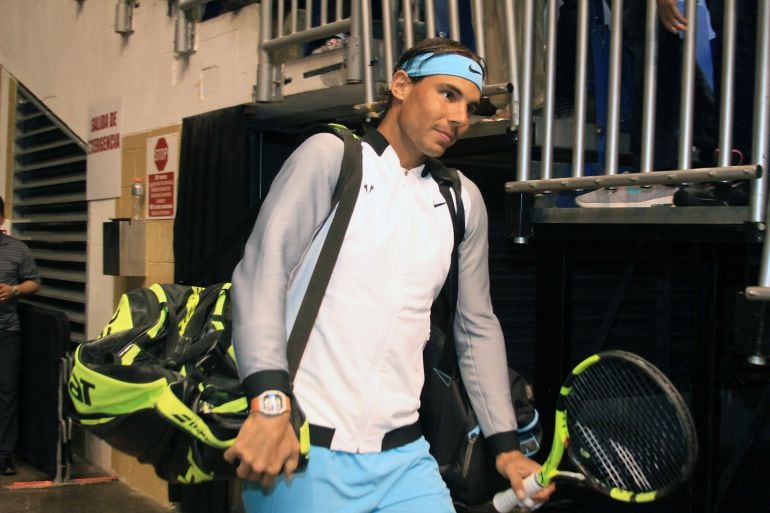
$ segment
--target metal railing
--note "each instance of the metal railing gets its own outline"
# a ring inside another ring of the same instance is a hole
[[[261,29],[255,102],[271,102],[278,98],[278,65],[275,54],[279,50],[331,37],[341,33],[347,33],[346,77],[347,83],[362,83],[364,87],[364,103],[361,107],[371,112],[377,104],[376,91],[375,68],[382,68],[384,77],[390,77],[398,50],[412,46],[417,39],[439,35],[436,0],[335,0],[305,1],[303,9],[297,0],[278,0],[273,2],[263,1],[261,5]],[[518,67],[516,47],[514,1],[505,1],[505,48],[514,48],[514,52],[507,52],[507,75],[502,81],[485,86],[484,95],[510,94],[511,125],[518,125]],[[483,0],[472,0],[469,5],[473,13],[473,29],[476,41],[476,51],[482,58],[486,55],[485,38],[485,9]],[[440,34],[460,41],[460,0],[439,0],[445,2],[447,9],[447,34]],[[374,24],[381,27],[382,57],[374,57],[373,30]],[[373,16],[373,6],[379,7],[377,19]],[[318,6],[319,12],[314,14],[314,6]]]
[[[678,170],[652,173],[655,138],[658,22],[656,0],[647,0],[643,96],[643,112],[640,172],[617,174],[618,138],[620,128],[618,112],[621,72],[622,22],[623,0],[611,0],[609,84],[607,127],[606,163],[603,176],[583,177],[585,148],[586,95],[589,18],[589,0],[578,0],[577,33],[575,46],[577,50],[575,81],[572,160],[572,177],[553,178],[552,142],[554,125],[553,92],[548,88],[543,113],[544,131],[540,180],[531,180],[529,159],[533,127],[527,110],[523,108],[519,132],[517,181],[505,184],[508,193],[530,193],[603,187],[662,184],[682,184],[713,181],[731,181],[751,179],[748,222],[755,223],[763,230],[770,222],[770,210],[768,206],[768,176],[761,171],[768,169],[768,147],[770,135],[770,24],[762,21],[757,22],[755,77],[740,77],[744,80],[753,79],[755,84],[752,159],[750,165],[730,166],[734,118],[734,100],[736,36],[736,0],[724,0],[723,51],[719,112],[718,165],[707,169],[692,169],[696,35],[697,29],[696,0],[685,0],[688,29],[684,36],[681,78],[678,155]],[[770,237],[765,237],[758,286],[746,288],[746,297],[770,302]],[[547,49],[546,84],[555,84],[556,24],[555,1],[549,0],[547,14]],[[524,64],[521,69],[521,103],[526,106],[532,78],[531,70]],[[527,9],[525,16],[524,47],[529,47],[535,17]],[[757,20],[770,20],[770,0],[758,0]]]
[[[588,188],[751,180],[747,221],[763,229],[770,221],[767,190],[768,146],[770,118],[770,23],[757,22],[755,77],[741,77],[755,82],[752,161],[746,165],[730,166],[734,104],[736,33],[736,0],[724,0],[723,49],[719,111],[718,159],[714,167],[693,170],[692,156],[696,67],[697,0],[685,0],[688,29],[683,36],[677,158],[677,169],[662,172],[654,169],[659,19],[656,0],[646,0],[645,27],[639,172],[619,173],[619,152],[623,33],[623,0],[605,0],[611,12],[610,21],[606,137],[606,157],[602,176],[584,176],[586,167],[591,0],[577,0],[577,22],[575,43],[574,110],[572,120],[571,177],[555,178],[554,145],[558,1],[503,1],[500,40],[494,43],[503,49],[503,61],[489,64],[505,68],[504,79],[485,88],[484,95],[509,94],[510,128],[519,131],[515,181],[505,184],[508,193],[534,193]],[[375,67],[382,67],[381,77],[389,77],[397,50],[410,47],[418,38],[438,35],[437,0],[325,0],[304,2],[304,10],[297,0],[262,1],[260,55],[255,101],[268,102],[276,100],[278,63],[274,58],[277,50],[345,33],[349,34],[346,58],[346,81],[364,84],[364,103],[361,107],[371,112],[376,104]],[[540,121],[543,127],[539,178],[532,179],[530,155],[534,144],[533,101],[533,56],[536,23],[545,23],[544,94]],[[487,58],[487,2],[470,0],[477,54]],[[758,286],[746,288],[747,298],[770,300],[770,239],[765,238]],[[460,0],[446,0],[448,37],[460,41]],[[373,58],[373,26],[381,26],[382,53]],[[770,0],[758,0],[758,20],[770,20]],[[375,21],[371,6],[378,6],[380,14]],[[313,15],[314,4],[321,11]]]
[[[529,163],[530,138],[525,133],[533,130],[530,118],[523,116],[520,126],[519,159],[517,166],[517,181],[506,185],[507,192],[529,192],[585,188],[585,180],[548,181],[553,175],[552,146],[554,122],[553,96],[546,93],[544,112],[543,165],[540,180],[534,183],[519,183],[530,180]],[[719,168],[711,168],[707,174],[721,168],[720,179],[746,180],[745,169],[733,169],[729,164],[731,145],[730,131],[733,117],[733,97],[735,37],[735,0],[725,0],[724,55],[722,70],[722,93],[720,109]],[[589,0],[578,0],[575,85],[572,157],[572,178],[583,177],[585,149],[587,64],[589,21]],[[693,103],[695,83],[695,68],[696,0],[686,0],[688,27],[684,41],[680,104],[680,117],[678,153],[678,170],[690,170],[692,166]],[[653,172],[654,137],[657,72],[657,4],[655,0],[647,0],[643,98],[644,96],[641,163],[641,173]],[[618,170],[619,101],[620,97],[623,0],[611,0],[611,6],[609,82],[605,175],[615,175]],[[767,23],[758,23],[756,79],[753,165],[767,168],[768,66]],[[557,2],[549,1],[547,20],[547,57],[546,84],[553,84],[556,80],[555,60],[557,23],[554,10]],[[756,171],[751,198],[751,221],[759,223],[765,221],[767,177]],[[526,102],[532,70],[522,67],[521,103]],[[665,177],[645,179],[644,184],[671,183],[671,177]],[[761,0],[759,19],[767,19],[768,0]],[[684,174],[675,183],[693,182],[693,176]],[[616,185],[635,185],[635,180],[611,182]],[[528,14],[525,25],[531,28],[534,21]],[[525,30],[524,38],[531,38],[532,30]]]

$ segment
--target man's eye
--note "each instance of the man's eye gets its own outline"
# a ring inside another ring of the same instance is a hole
[[[476,111],[478,107],[478,105],[476,104],[468,104],[467,109],[468,114],[474,114]]]

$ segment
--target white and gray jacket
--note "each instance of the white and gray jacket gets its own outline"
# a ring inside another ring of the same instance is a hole
[[[452,221],[436,181],[421,167],[403,169],[396,153],[380,133],[372,129],[362,140],[363,170],[362,185],[337,262],[292,388],[287,375],[286,342],[329,224],[332,194],[340,171],[344,142],[332,133],[312,135],[287,159],[266,197],[242,258],[233,275],[233,345],[248,398],[270,388],[293,393],[311,424],[335,429],[330,449],[351,452],[378,452],[385,433],[417,422],[423,378],[422,351],[429,334],[431,306],[447,278],[453,245]],[[475,185],[460,173],[466,220],[465,235],[459,247],[459,288],[454,332],[462,377],[482,429],[496,452],[517,448],[516,423],[510,393],[502,328],[492,310],[489,292],[487,214],[480,192]]]

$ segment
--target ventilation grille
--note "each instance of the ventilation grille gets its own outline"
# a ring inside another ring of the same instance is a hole
[[[18,86],[16,104],[12,215],[12,235],[26,243],[36,261],[42,277],[42,286],[38,294],[24,298],[23,302],[64,312],[70,321],[73,342],[85,341],[86,261],[87,235],[86,170],[86,145],[23,87]]]

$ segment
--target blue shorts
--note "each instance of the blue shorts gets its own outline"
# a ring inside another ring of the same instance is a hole
[[[418,512],[455,513],[448,489],[440,476],[437,464],[428,451],[428,443],[422,438],[397,448],[378,453],[355,454],[330,450],[319,446],[311,446],[309,465],[305,471],[294,475],[290,481],[280,476],[269,490],[263,490],[258,484],[244,483],[242,498],[246,513],[413,513]]]

